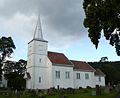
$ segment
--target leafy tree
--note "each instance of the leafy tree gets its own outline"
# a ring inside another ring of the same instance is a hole
[[[120,61],[112,62],[108,61],[106,62],[89,62],[90,65],[95,68],[100,68],[105,75],[106,75],[105,80],[106,78],[106,84],[110,83],[111,85],[114,84],[118,84],[120,81]]]
[[[120,0],[84,0],[83,4],[83,8],[85,13],[84,25],[87,29],[88,27],[88,33],[89,33],[88,35],[92,42],[96,47],[97,49],[99,41],[99,40],[101,37],[101,33],[103,30],[104,35],[107,41],[108,40],[109,40],[111,45],[116,47],[116,52],[119,56],[120,54],[120,32],[119,34],[120,28]]]
[[[16,90],[14,89],[20,90],[24,88],[25,88],[25,81],[24,76],[26,68],[27,62],[24,60],[19,60],[18,62],[8,61],[5,62],[3,70],[4,70],[4,75],[8,82],[8,87],[13,89]]]
[[[109,59],[107,58],[109,57],[101,57],[100,62],[104,62]]]
[[[101,69],[104,73],[106,76],[106,83],[109,84],[107,83],[114,84],[116,82],[114,81],[115,79],[114,75],[115,77],[115,72],[118,71],[114,68],[116,67],[112,67],[114,66],[108,64],[104,64],[101,68]]]
[[[4,61],[6,57],[10,57],[13,52],[14,49],[16,48],[13,41],[11,37],[1,37],[0,40],[0,78],[1,80],[2,71],[3,61]]]

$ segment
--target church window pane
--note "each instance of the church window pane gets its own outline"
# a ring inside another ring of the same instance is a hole
[[[41,83],[41,77],[39,77],[39,83]]]
[[[87,73],[85,73],[85,79],[89,79],[89,74]]]
[[[40,64],[41,62],[41,57],[39,60]]]
[[[56,71],[55,75],[56,73],[56,78],[59,79],[60,77],[60,71]]]
[[[99,82],[101,82],[101,77],[98,77]]]
[[[80,79],[80,73],[76,73],[76,78],[79,79]]]
[[[65,78],[68,79],[70,78],[70,72],[65,72]]]

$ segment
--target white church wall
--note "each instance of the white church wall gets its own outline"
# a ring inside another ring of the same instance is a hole
[[[34,88],[33,83],[33,69],[34,68],[30,67],[28,69],[27,67],[27,72],[31,73],[30,74],[30,76],[31,78],[26,81],[26,88],[29,89],[33,89]]]
[[[51,68],[48,67],[47,62],[47,41],[45,41],[35,40],[37,39],[33,40],[28,44],[28,57],[27,68],[27,72],[29,72],[31,76],[31,79],[29,80],[27,80],[27,88],[34,89],[48,89],[50,87],[51,83],[49,78],[47,77],[50,77],[50,72]]]
[[[45,41],[46,42],[42,41],[39,41],[35,40],[34,43],[35,46],[34,47],[33,53],[36,53],[41,55],[45,54],[43,55],[47,55],[47,42]]]
[[[105,76],[95,76],[95,83],[96,85],[105,86]]]
[[[30,89],[50,89],[48,88],[52,87],[52,83],[51,76],[52,76],[51,67],[49,66],[34,66],[36,67],[28,68],[28,72],[30,73],[31,77],[31,79],[27,80],[27,88]]]
[[[52,73],[52,63],[49,59],[48,57],[47,60],[47,65],[49,69],[48,72],[48,79],[50,82],[50,88],[53,87],[53,83],[52,76],[53,78]]]
[[[29,42],[28,47],[28,56],[33,54],[37,54],[42,55],[42,54],[47,55],[47,42],[46,41],[44,42],[45,41],[32,40],[33,41]]]
[[[35,86],[36,89],[49,89],[51,85],[50,76],[49,72],[50,68],[46,67],[39,67],[35,69],[35,74],[34,78]]]
[[[68,87],[74,88],[73,83],[73,67],[64,67],[67,65],[62,66],[54,65],[52,67],[52,74],[53,78],[52,76],[53,83],[53,87],[57,88],[59,84],[59,88],[70,88]],[[56,71],[59,71],[60,72],[60,76],[58,79],[56,76]],[[67,79],[66,76],[66,72],[69,72],[69,76]]]
[[[83,88],[87,88],[85,87],[89,86],[93,88],[95,87],[94,74],[94,72],[80,71],[74,71],[74,87],[77,88],[82,87]],[[89,78],[87,79],[85,78],[85,74],[89,74],[88,75]],[[77,78],[77,73],[80,73],[80,78]]]
[[[52,87],[52,82],[51,78],[52,76],[52,71],[50,70],[52,70],[50,66],[33,66],[35,67],[31,67],[27,69],[27,72],[29,72],[31,76],[31,79],[27,80],[27,88],[30,89],[30,88],[33,89],[47,89],[51,87]]]

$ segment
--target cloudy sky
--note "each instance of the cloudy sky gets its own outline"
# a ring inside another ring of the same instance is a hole
[[[116,54],[114,47],[110,46],[108,42],[104,39],[104,36],[100,41],[100,42],[99,46],[97,50],[95,48],[88,37],[87,33],[87,29],[83,27],[84,13],[82,6],[83,0],[0,0],[0,36],[11,36],[13,39],[16,46],[16,49],[13,54],[12,57],[13,60],[25,59],[26,61],[27,57],[27,44],[33,37],[34,32],[36,23],[37,22],[38,10],[38,8],[41,16],[41,21],[43,34],[45,39],[49,41],[49,51],[62,52],[69,58],[72,59],[87,61],[99,61],[101,57],[107,56],[109,60],[113,61],[117,61],[120,59]]]

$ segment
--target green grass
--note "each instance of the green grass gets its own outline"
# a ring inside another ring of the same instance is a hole
[[[116,94],[116,92],[112,92],[108,94],[102,94],[99,96],[92,96],[90,92],[86,93],[82,93],[74,94],[64,94],[69,98],[115,98]],[[46,96],[46,98],[59,98],[59,95],[57,94],[54,96]]]
[[[64,94],[66,96],[68,97],[66,98],[115,98],[115,97],[117,93],[114,91],[113,91],[108,94],[107,94],[103,92],[105,90],[102,90],[102,92],[101,96],[92,96],[91,93],[93,89],[83,89],[79,90],[75,90],[75,93],[74,94],[70,94],[65,91],[61,93],[63,94],[60,93],[62,92],[54,92],[54,94],[50,95],[45,95],[46,97],[44,98],[59,98],[61,97],[59,96]],[[5,92],[10,93],[8,95],[4,93],[5,91],[4,92],[0,93],[0,98],[16,98],[16,95],[11,91],[7,91]],[[25,94],[21,94],[21,97],[19,98],[38,98],[36,97],[31,97],[29,92],[28,94],[27,92],[26,96]]]

